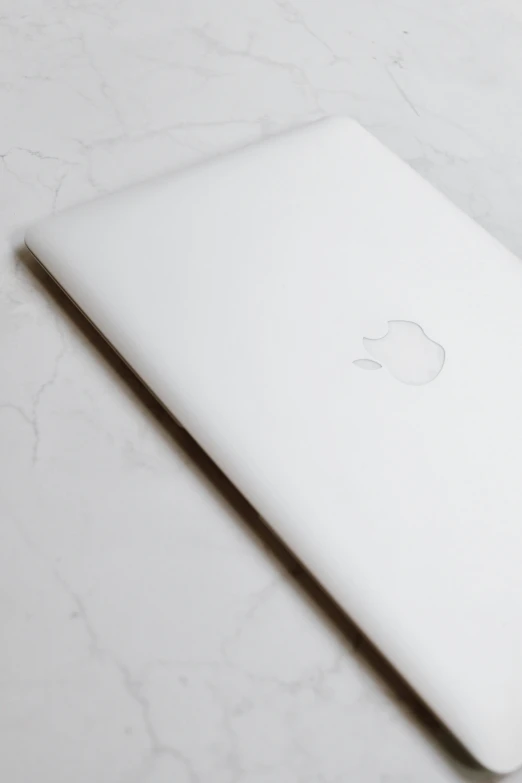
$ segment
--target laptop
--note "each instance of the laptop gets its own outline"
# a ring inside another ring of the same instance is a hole
[[[508,772],[522,763],[522,266],[518,260],[356,123],[342,118],[323,120],[177,173],[155,179],[52,216],[27,231],[27,247],[175,418],[186,428],[265,520],[473,756],[491,771]]]

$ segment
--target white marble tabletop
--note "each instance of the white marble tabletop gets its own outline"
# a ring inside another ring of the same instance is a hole
[[[0,0],[0,780],[11,783],[441,783],[491,777],[468,767],[384,670],[356,634],[309,591],[300,573],[250,526],[248,512],[61,297],[19,250],[24,227],[32,220],[79,201],[325,114],[349,114],[357,119],[514,251],[522,256],[522,7],[514,0],[186,0]]]

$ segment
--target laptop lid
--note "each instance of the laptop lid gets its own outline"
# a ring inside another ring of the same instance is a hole
[[[522,764],[522,415],[522,269],[517,259],[355,123],[339,119],[322,121],[174,175],[145,183],[53,216],[27,231],[27,246],[166,407],[181,422],[272,527],[465,746],[482,764],[501,773]]]

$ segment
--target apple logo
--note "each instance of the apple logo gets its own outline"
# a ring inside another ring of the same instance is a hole
[[[438,376],[442,369],[445,361],[445,351],[442,346],[429,338],[417,323],[403,320],[388,321],[388,332],[380,338],[363,338],[363,344],[370,355],[373,359],[366,358],[355,360],[353,364],[363,370],[378,370],[385,366],[393,377],[405,384],[414,385],[423,385],[431,382]]]

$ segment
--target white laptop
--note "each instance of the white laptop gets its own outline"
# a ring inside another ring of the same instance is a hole
[[[504,773],[522,764],[522,266],[511,254],[353,121],[334,119],[321,121],[185,171],[151,181],[48,218],[28,231],[26,241],[31,251],[172,414],[186,428],[278,534],[476,759],[490,769]]]

